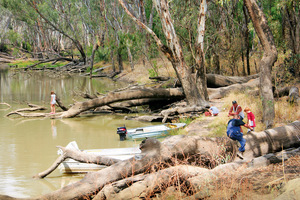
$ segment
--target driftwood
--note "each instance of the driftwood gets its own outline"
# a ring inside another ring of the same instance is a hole
[[[10,104],[3,102],[1,103],[0,104],[1,105],[5,105],[9,108],[11,108]]]
[[[39,110],[44,110],[48,109],[44,107],[31,104],[29,104],[27,105],[31,108],[24,108],[18,109],[9,113],[6,115],[7,117],[13,115],[19,115],[23,117],[41,117],[50,116],[50,114],[46,113],[23,113],[26,112],[31,112]]]
[[[112,65],[110,65],[108,66],[103,67],[93,70],[92,74],[93,73],[100,72],[109,67],[112,67]],[[89,73],[85,73],[84,76],[89,76],[90,75],[90,71]],[[93,77],[97,77],[97,75],[93,75]]]
[[[51,193],[39,197],[39,199],[89,199],[94,197],[94,195],[99,194],[96,199],[111,197],[126,190],[134,191],[133,195],[143,196],[164,190],[164,184],[159,184],[168,181],[172,184],[176,184],[178,180],[191,186],[194,190],[192,194],[196,194],[201,191],[207,180],[216,181],[225,174],[230,174],[241,166],[241,162],[248,163],[249,166],[261,166],[261,163],[269,164],[268,163],[254,160],[253,159],[272,153],[293,147],[300,147],[300,141],[298,138],[300,127],[300,121],[296,121],[288,125],[250,134],[245,136],[246,141],[246,149],[243,160],[235,156],[236,145],[227,138],[205,138],[197,136],[173,136],[166,139],[161,143],[155,139],[146,139],[140,145],[141,155],[127,160],[118,162],[102,170],[92,173],[88,173],[83,179],[76,183],[64,187]],[[128,177],[127,187],[120,190],[107,190],[108,185],[112,183],[120,184],[120,179],[125,181]],[[235,161],[227,164],[219,165],[224,159],[228,157]],[[178,178],[166,179],[166,174],[174,174],[171,172],[176,172]],[[193,164],[212,167],[214,169],[204,169],[200,167],[186,165]],[[146,173],[144,177],[140,175],[136,177],[134,176],[142,173]],[[156,187],[155,183],[163,187]],[[139,181],[134,184],[133,180]],[[144,182],[137,180],[146,180]],[[160,182],[154,180],[156,180],[163,180]],[[159,179],[152,179],[154,177]]]

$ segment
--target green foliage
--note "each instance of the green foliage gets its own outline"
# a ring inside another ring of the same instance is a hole
[[[187,117],[181,117],[183,118],[179,118],[179,123],[186,123],[188,126],[193,120],[194,119]]]
[[[157,62],[155,61],[154,60],[152,66],[151,64],[152,68],[150,69],[148,69],[149,77],[157,77],[158,76],[158,72],[159,68],[157,65]]]
[[[95,57],[95,62],[104,61],[109,61],[111,57],[110,52],[121,54],[122,58],[127,59],[129,47],[134,60],[138,60],[141,56],[146,56],[150,59],[158,57],[160,52],[155,42],[147,32],[138,27],[134,21],[127,15],[116,0],[108,0],[103,5],[97,1],[67,0],[69,1],[55,0],[34,1],[30,0],[0,0],[0,8],[9,12],[13,17],[13,23],[8,24],[8,32],[4,33],[6,39],[16,46],[31,51],[39,47],[43,48],[44,44],[49,48],[56,50],[58,46],[58,35],[67,48],[72,48],[71,52],[79,56],[77,41],[82,46],[88,58],[92,53],[92,45],[104,36],[103,42],[97,51]],[[216,1],[208,1],[208,9],[206,20],[204,47],[208,71],[213,73],[214,67],[212,61],[217,54],[220,58],[220,64],[223,68],[224,73],[228,73],[228,68],[232,67],[233,74],[237,72],[242,65],[241,54],[245,55],[246,49],[244,36],[247,31],[249,35],[249,47],[252,55],[261,55],[261,44],[256,34],[251,21],[246,25],[243,10],[243,0],[218,0]],[[168,2],[170,6],[169,9],[177,36],[182,47],[185,62],[192,67],[195,63],[194,57],[195,51],[194,45],[197,35],[197,23],[199,12],[199,1],[189,1],[173,0]],[[287,0],[258,0],[257,2],[264,12],[266,16],[274,37],[276,46],[281,50],[287,50],[292,49],[291,44],[290,29],[282,26],[288,10],[292,20],[299,16],[299,1]],[[153,24],[151,28],[163,44],[167,43],[162,27],[160,18],[151,0],[145,0],[144,4],[147,26],[149,26],[150,16],[153,16]],[[156,67],[148,71],[151,76],[158,76]],[[33,1],[39,11],[43,17],[38,14],[33,7]],[[296,54],[293,59],[297,63],[299,59]],[[14,55],[21,55],[15,50]],[[256,59],[252,56],[250,62]],[[133,5],[132,0],[127,3]],[[297,21],[291,23],[297,25]],[[136,9],[136,5],[131,8]]]
[[[4,52],[8,53],[8,49],[7,45],[6,45],[2,43],[0,43],[0,52]]]
[[[21,42],[21,36],[19,35],[20,34],[12,30],[9,30],[7,34],[9,36],[7,36],[10,41],[15,45],[19,47],[21,46],[20,40]]]

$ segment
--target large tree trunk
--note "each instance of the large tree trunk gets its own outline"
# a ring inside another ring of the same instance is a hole
[[[196,63],[195,67],[196,71],[195,76],[196,81],[195,83],[197,87],[201,97],[205,99],[202,99],[208,101],[209,99],[207,90],[206,73],[205,59],[204,48],[204,39],[205,27],[205,23],[207,8],[207,4],[206,0],[200,0],[200,4],[197,29],[197,37],[195,47],[195,55]]]
[[[230,155],[235,161],[240,161],[240,158],[236,157],[237,145],[228,138],[205,138],[198,136],[188,136],[178,135],[165,139],[161,144],[158,140],[150,138],[145,140],[140,144],[141,154],[131,159],[115,163],[109,167],[94,173],[89,173],[80,181],[38,198],[49,199],[89,199],[93,195],[97,194],[104,186],[119,180],[129,178],[141,173],[147,173],[161,170],[169,166],[180,165],[182,161],[186,164],[193,163],[201,163],[213,168],[218,165],[213,171],[219,170],[220,174],[212,173],[215,178],[225,173],[229,173],[240,164],[236,163],[231,163],[223,165],[219,165],[223,159]],[[270,153],[293,147],[300,147],[300,142],[298,137],[300,126],[300,121],[296,121],[288,125],[250,134],[245,136],[246,141],[246,150],[244,154],[244,160],[248,162],[257,157]],[[210,176],[212,171],[207,169],[193,167],[198,172],[193,175]],[[139,187],[140,195],[146,187]],[[161,178],[166,178],[165,173],[161,173]],[[129,180],[127,187],[132,184]],[[92,162],[89,158],[88,162]],[[201,180],[201,177],[196,178]],[[139,192],[135,190],[134,193]],[[75,157],[77,154],[73,154]]]
[[[203,84],[206,84],[205,80],[200,80],[205,82],[198,82],[202,76],[205,71],[197,72],[196,75],[192,75],[192,70],[185,62],[182,49],[180,45],[179,40],[175,31],[169,11],[169,6],[167,0],[153,0],[153,3],[157,11],[161,21],[164,34],[166,38],[167,46],[162,43],[155,33],[151,29],[130,13],[122,0],[118,0],[127,13],[135,22],[149,33],[155,40],[160,50],[162,51],[172,64],[178,78],[182,84],[183,90],[189,104],[192,105],[198,105],[202,106],[207,104],[206,100],[207,96],[204,95],[208,93],[205,91],[206,85],[203,89]],[[200,55],[201,58],[204,55]],[[205,79],[205,73],[204,76]]]
[[[248,24],[249,22],[249,18],[247,14],[247,10],[245,4],[245,2],[243,6],[243,11],[245,19],[245,22],[244,27],[245,25],[244,32],[244,37],[246,52],[246,66],[248,75],[252,74],[251,73],[250,68],[250,50],[249,39],[250,41],[249,34]]]
[[[95,54],[99,47],[99,46],[98,42],[96,42],[93,47],[91,58],[90,71],[90,79],[92,79],[93,74],[93,70],[94,60]]]
[[[272,89],[272,82],[271,71],[273,66],[277,59],[277,50],[275,45],[273,36],[269,27],[267,23],[267,20],[262,11],[257,4],[255,0],[244,0],[246,6],[248,10],[249,14],[254,26],[256,32],[264,49],[264,53],[260,63],[260,93],[262,101],[263,109],[263,121],[267,128],[273,127],[275,115],[274,103],[274,99]]]

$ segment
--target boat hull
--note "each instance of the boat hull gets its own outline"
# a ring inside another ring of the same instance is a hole
[[[101,156],[108,157],[116,159],[119,159],[120,161],[129,159],[141,153],[141,150],[137,147],[134,147],[130,148],[121,148],[103,149],[99,149],[83,150],[83,152],[94,154]],[[83,163],[76,161],[72,159],[67,159],[59,165],[59,169],[61,173],[65,174],[84,173],[100,170],[108,166],[87,163]],[[77,148],[77,143],[76,146]]]
[[[171,131],[176,130],[182,128],[187,124],[183,123],[171,123],[169,124],[164,124],[160,125],[143,127],[133,129],[129,129],[128,128],[126,137],[130,139],[142,139],[152,137],[163,137],[168,135]]]

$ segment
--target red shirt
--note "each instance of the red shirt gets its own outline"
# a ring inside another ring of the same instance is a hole
[[[250,111],[251,112],[247,113],[248,125],[251,127],[256,127],[255,121],[255,117],[253,113]],[[253,123],[252,125],[250,121],[254,122]]]

